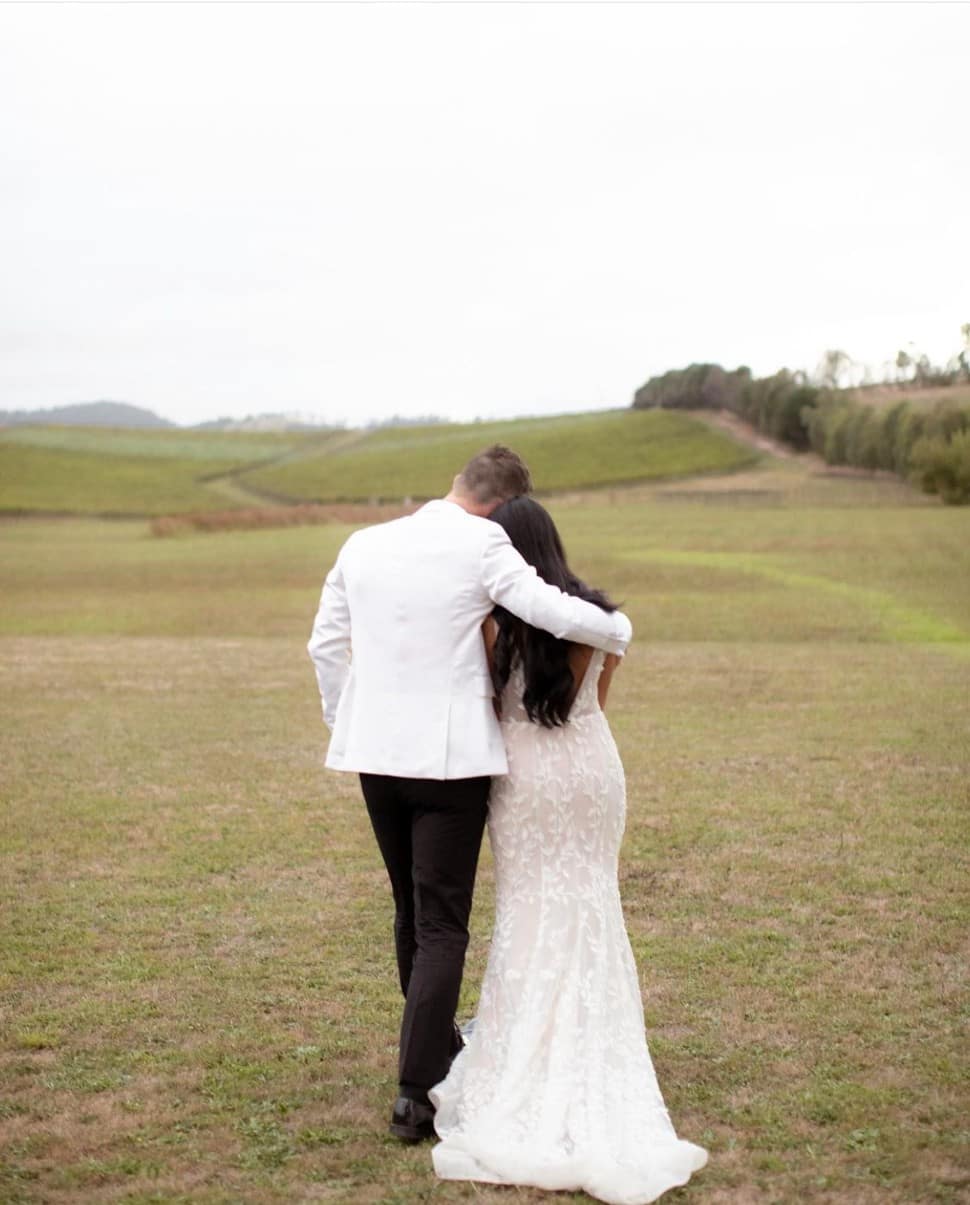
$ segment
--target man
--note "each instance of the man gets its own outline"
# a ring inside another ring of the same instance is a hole
[[[552,634],[622,655],[631,635],[630,621],[619,612],[611,614],[547,585],[513,548],[504,530],[486,518],[503,500],[532,491],[528,468],[514,452],[497,444],[474,457],[456,477],[448,497],[428,503],[413,515],[352,533],[326,579],[308,650],[314,663],[331,738],[326,766],[359,774],[366,805],[390,879],[395,903],[395,940],[400,982],[405,998],[399,1057],[400,1093],[392,1114],[390,1132],[409,1142],[432,1136],[434,1112],[427,1091],[443,1079],[462,1042],[454,1022],[468,939],[468,922],[491,776],[507,773],[506,755],[492,703],[493,692],[480,625],[496,604]]]

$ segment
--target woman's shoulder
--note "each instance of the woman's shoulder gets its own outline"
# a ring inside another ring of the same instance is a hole
[[[575,643],[571,643],[569,648],[568,655],[570,667],[575,677],[580,676],[592,659],[597,650],[590,645]]]
[[[577,666],[584,667],[589,664],[595,654],[602,653],[605,665],[615,666],[621,659],[618,655],[600,650],[590,645],[573,643],[570,647],[569,656],[571,667]]]
[[[574,698],[578,697],[588,682],[594,657],[598,657],[600,662],[595,685],[596,696],[600,709],[604,708],[613,674],[621,658],[615,654],[601,651],[587,645],[573,645],[570,650],[570,667],[574,680]],[[594,690],[592,683],[587,689]]]

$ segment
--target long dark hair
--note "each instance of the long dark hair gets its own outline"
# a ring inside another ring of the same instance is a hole
[[[523,703],[530,720],[550,728],[566,723],[573,696],[574,680],[569,661],[570,643],[524,623],[500,606],[492,612],[499,629],[494,651],[493,681],[498,693],[503,690],[516,663],[522,661],[525,681]],[[585,585],[569,568],[560,536],[551,516],[538,502],[526,495],[503,502],[489,517],[502,526],[516,549],[547,583],[611,612],[618,608],[604,593]]]

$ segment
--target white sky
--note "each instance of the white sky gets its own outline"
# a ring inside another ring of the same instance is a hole
[[[0,17],[0,409],[111,398],[147,406],[179,422],[281,409],[352,422],[398,413],[468,418],[626,405],[646,376],[696,360],[749,364],[757,373],[813,365],[833,345],[878,367],[909,339],[945,360],[970,316],[970,154],[968,150],[970,7],[961,5],[229,4],[2,5]]]

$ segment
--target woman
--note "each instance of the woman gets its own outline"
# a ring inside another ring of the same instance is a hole
[[[498,610],[486,630],[509,762],[509,775],[493,780],[488,823],[496,875],[496,918],[474,1031],[443,1082],[431,1091],[440,1142],[432,1152],[439,1177],[577,1190],[617,1205],[640,1205],[685,1182],[706,1163],[707,1151],[676,1136],[660,1091],[646,1043],[638,977],[621,910],[616,867],[626,813],[623,769],[602,708],[617,659],[584,646],[570,646]],[[521,496],[501,505],[492,515],[544,580],[609,610],[616,609],[603,594],[584,585],[569,570],[557,530],[547,512],[533,499]]]

